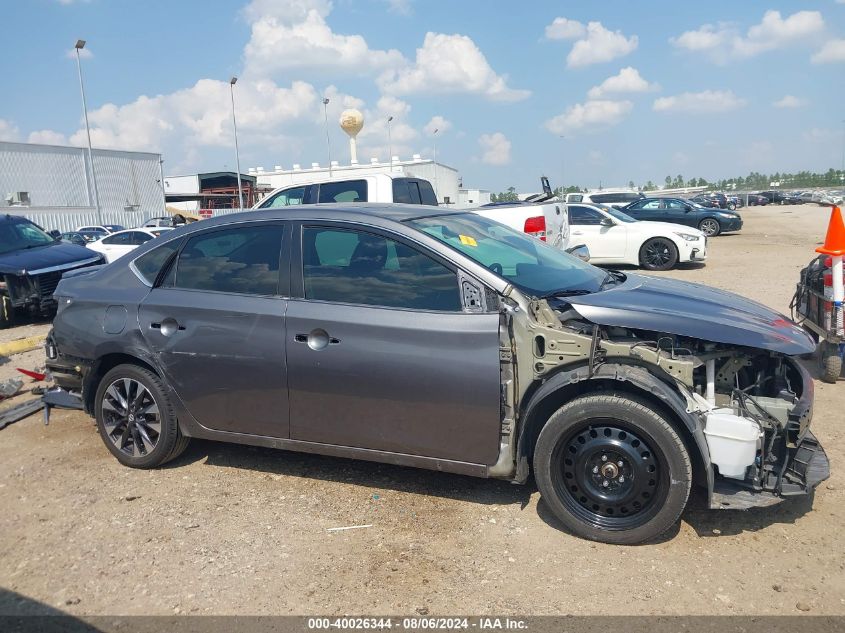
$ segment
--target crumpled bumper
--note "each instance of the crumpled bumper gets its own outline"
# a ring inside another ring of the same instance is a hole
[[[773,491],[763,490],[753,490],[734,481],[720,478],[715,481],[710,501],[710,509],[744,509],[770,506],[781,502],[784,498],[811,494],[820,483],[828,479],[830,475],[830,467],[828,458],[823,448],[811,431],[807,430],[799,443],[788,451],[787,462],[777,490]]]

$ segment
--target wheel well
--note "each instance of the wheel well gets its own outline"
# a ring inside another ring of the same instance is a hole
[[[135,365],[146,369],[159,376],[159,374],[153,366],[146,362],[136,357],[122,353],[112,353],[101,357],[92,368],[91,372],[86,378],[86,383],[84,391],[83,389],[85,411],[93,416],[94,409],[94,400],[97,390],[102,379],[108,371],[120,365],[125,364]]]
[[[569,384],[556,390],[544,398],[532,409],[530,417],[525,422],[526,426],[522,441],[524,445],[519,447],[519,451],[525,454],[529,464],[533,463],[534,450],[541,430],[554,412],[574,398],[591,393],[611,393],[615,395],[628,395],[647,402],[663,417],[670,423],[684,443],[691,460],[693,468],[693,481],[697,484],[707,486],[706,468],[700,452],[689,428],[670,407],[657,396],[628,382],[604,379],[592,379]]]

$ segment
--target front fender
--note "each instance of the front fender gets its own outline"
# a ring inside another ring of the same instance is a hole
[[[713,492],[714,478],[708,447],[699,418],[688,411],[685,398],[669,383],[643,366],[619,363],[600,364],[591,374],[588,364],[573,368],[564,368],[551,376],[534,391],[522,408],[521,423],[517,443],[517,464],[515,480],[522,483],[527,479],[529,471],[529,456],[533,447],[533,430],[537,429],[539,420],[534,419],[545,400],[560,390],[576,385],[589,388],[590,384],[612,381],[618,382],[621,388],[627,391],[658,399],[683,424],[692,440],[707,478],[708,496]]]

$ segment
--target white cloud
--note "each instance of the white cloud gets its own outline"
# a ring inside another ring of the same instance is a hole
[[[270,77],[279,72],[300,69],[362,75],[402,64],[405,60],[400,51],[371,49],[361,35],[343,35],[333,32],[325,20],[331,10],[331,4],[325,0],[285,0],[281,2],[271,2],[267,0],[253,0],[244,10],[244,14],[251,24],[251,37],[244,50],[245,64],[244,75],[260,77]]]
[[[818,143],[828,145],[834,140],[837,135],[832,130],[824,128],[812,128],[806,131],[802,135],[802,139],[810,143]]]
[[[670,38],[670,42],[677,48],[693,52],[704,52],[716,63],[726,63],[732,59],[748,58],[770,51],[783,48],[808,39],[824,30],[824,21],[819,11],[799,11],[785,18],[776,10],[765,11],[761,22],[751,26],[743,36],[736,25],[731,23],[706,24],[695,30],[685,32],[677,37]]]
[[[594,87],[589,90],[587,95],[589,99],[599,99],[610,93],[640,93],[655,90],[660,87],[656,84],[651,84],[641,77],[637,69],[630,67],[626,67],[621,69],[619,73],[608,78],[599,85]]]
[[[451,35],[428,32],[424,39],[423,46],[417,49],[415,62],[394,70],[389,70],[380,77],[378,83],[384,92],[399,95],[422,93],[466,93],[482,95],[491,100],[504,101],[516,101],[529,97],[530,91],[508,88],[506,77],[495,72],[471,38],[458,34]]]
[[[34,131],[29,134],[27,142],[31,143],[53,145],[67,145],[68,141],[64,134],[52,130],[46,129],[44,130]]]
[[[586,29],[586,37],[576,41],[567,57],[567,66],[572,68],[581,67],[593,64],[606,62],[627,55],[635,50],[639,44],[636,34],[627,39],[620,31],[611,31],[607,29],[599,22],[588,22]]]
[[[553,22],[545,27],[545,37],[552,40],[565,39],[576,39],[582,37],[586,34],[586,27],[580,22],[561,17],[556,17]]]
[[[681,112],[697,114],[704,113],[718,113],[731,111],[742,107],[746,104],[745,100],[738,97],[731,91],[706,90],[698,93],[686,92],[678,95],[658,98],[653,102],[653,110],[659,112]]]
[[[775,107],[780,108],[799,108],[808,104],[807,100],[788,94],[771,104]]]
[[[575,104],[562,113],[545,122],[545,127],[554,134],[566,135],[595,132],[619,124],[630,112],[633,106],[633,102],[627,101],[599,100],[594,100],[579,104]]]
[[[359,161],[364,161],[369,157],[375,157],[385,160],[389,159],[391,150],[394,155],[406,158],[411,154],[413,149],[412,142],[419,137],[419,133],[408,121],[412,109],[410,104],[394,96],[384,95],[376,103],[375,107],[363,110],[364,118],[364,127],[358,137],[359,143]],[[388,135],[388,119],[391,115],[393,119],[390,123],[390,135]]]
[[[452,123],[440,115],[436,115],[430,119],[430,120],[423,128],[424,132],[429,136],[433,136],[435,130],[438,130],[438,134],[442,135],[443,134],[451,129]]]
[[[834,39],[825,43],[820,50],[811,57],[811,61],[816,64],[826,63],[845,62],[845,39]]]
[[[89,112],[92,143],[96,147],[160,151],[164,143],[169,140],[185,143],[190,146],[226,146],[232,143],[231,112],[228,83],[204,78],[191,87],[170,94],[151,97],[143,96],[128,104],[120,106],[110,103]],[[311,85],[303,82],[293,82],[290,88],[279,87],[270,80],[247,81],[242,79],[235,88],[235,96],[239,133],[263,135],[287,123],[307,117],[318,111],[316,90]],[[80,129],[69,138],[72,144],[85,143],[85,129]]]
[[[409,15],[413,13],[412,0],[384,0],[390,12],[401,15]]]
[[[503,133],[499,132],[491,134],[484,134],[479,137],[478,142],[482,150],[481,162],[485,164],[497,166],[506,165],[510,163],[511,159],[510,153],[511,149],[511,143]]]
[[[0,141],[7,141],[14,142],[19,141],[20,137],[18,128],[10,121],[4,119],[0,119]]]

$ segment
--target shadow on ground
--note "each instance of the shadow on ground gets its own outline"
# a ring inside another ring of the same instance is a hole
[[[485,479],[421,469],[266,448],[194,440],[182,456],[164,467],[178,467],[202,460],[208,465],[226,468],[236,468],[281,475],[352,484],[369,488],[376,494],[383,490],[435,496],[480,504],[513,505],[517,504],[522,508],[526,507],[535,488],[532,481],[529,485],[515,485],[505,481]]]

